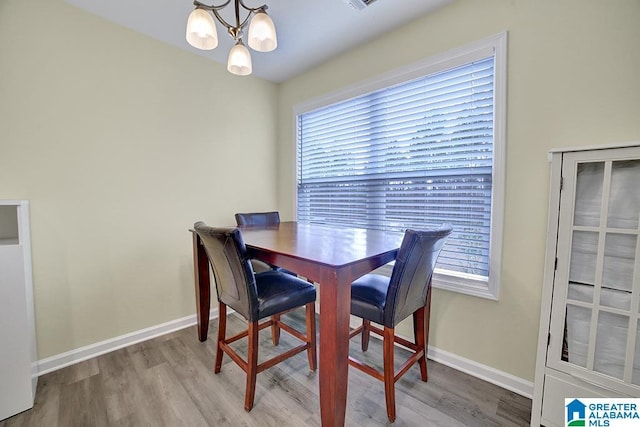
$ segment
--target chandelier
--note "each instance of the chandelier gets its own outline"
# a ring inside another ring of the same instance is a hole
[[[194,0],[195,8],[188,17],[186,32],[186,38],[189,44],[196,48],[203,50],[211,50],[218,46],[218,40],[214,17],[224,26],[229,34],[236,42],[234,46],[229,52],[227,66],[228,71],[234,74],[243,76],[251,74],[252,70],[251,56],[249,51],[243,42],[243,31],[251,17],[253,17],[249,25],[247,37],[247,44],[254,50],[261,52],[268,52],[274,50],[277,46],[276,32],[273,22],[266,12],[269,6],[263,5],[255,8],[247,7],[242,0],[234,0],[235,12],[235,25],[230,24],[220,15],[219,11],[229,5],[230,0],[218,6],[214,5],[210,6]],[[247,15],[241,22],[240,18],[241,7]]]

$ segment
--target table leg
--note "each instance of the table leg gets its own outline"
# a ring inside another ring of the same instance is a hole
[[[350,284],[344,280],[340,281],[340,275],[332,274],[323,281],[320,286],[320,342],[319,385],[322,426],[344,426],[346,408],[348,377],[349,314],[350,310]]]
[[[203,246],[197,233],[193,232],[193,249],[194,267],[195,289],[197,318],[198,336],[201,343],[207,339],[209,323],[210,303],[210,285],[209,262]]]

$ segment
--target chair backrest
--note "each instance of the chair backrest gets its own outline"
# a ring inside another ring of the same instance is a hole
[[[237,225],[242,226],[259,226],[276,225],[280,223],[279,211],[274,211],[272,212],[241,213],[236,213],[235,217]]]
[[[255,278],[251,265],[248,260],[246,247],[240,232],[237,228],[216,228],[208,226],[203,222],[194,223],[194,229],[202,242],[213,270],[218,300],[230,307],[250,321],[256,321],[258,314],[258,302]]]
[[[426,231],[406,230],[403,241],[399,250],[391,276],[384,312],[384,326],[393,327],[421,307],[425,306],[436,261],[446,239],[452,231],[452,227],[448,224],[444,224],[438,228]]]

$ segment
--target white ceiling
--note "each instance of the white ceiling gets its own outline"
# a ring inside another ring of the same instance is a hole
[[[265,1],[268,6],[268,12],[277,27],[278,46],[275,51],[264,53],[251,51],[254,75],[275,82],[282,82],[360,44],[372,39],[453,1],[449,0],[376,0],[363,10],[354,10],[346,0],[244,0],[249,7],[261,6]],[[211,51],[201,51],[191,47],[185,40],[186,19],[193,8],[192,0],[86,0],[65,0],[66,2],[156,39],[209,58],[221,64],[226,64],[227,55],[233,44],[233,40],[220,25],[218,29],[219,46]],[[233,1],[222,13],[229,22],[233,22]],[[207,4],[223,4],[222,0],[210,1],[202,0]]]

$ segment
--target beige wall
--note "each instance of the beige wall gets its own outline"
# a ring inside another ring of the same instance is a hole
[[[276,209],[276,115],[277,85],[254,78],[232,77],[222,65],[153,40],[79,10],[59,0],[5,0],[0,3],[0,199],[30,199],[34,279],[39,357],[43,358],[194,313],[193,278],[189,228],[197,219],[216,224],[233,224],[235,210]]]
[[[494,302],[443,291],[435,291],[431,343],[439,348],[532,381],[542,279],[548,192],[548,148],[640,140],[640,25],[640,3],[636,0],[457,0],[453,4],[279,86],[254,78],[229,76],[223,66],[150,39],[69,6],[61,0],[0,1],[0,199],[30,199],[39,357],[43,358],[194,313],[189,225],[200,219],[216,224],[232,223],[235,210],[281,209],[283,218],[292,218],[295,170],[292,108],[295,104],[507,29],[509,36],[507,172],[504,248],[500,301]],[[36,31],[22,30],[25,18]]]
[[[293,215],[295,149],[292,109],[295,104],[345,87],[360,81],[502,31],[508,31],[508,84],[506,198],[500,300],[495,302],[443,291],[434,291],[431,333],[431,345],[528,380],[533,380],[544,261],[548,195],[548,172],[547,151],[553,147],[601,144],[640,139],[640,2],[636,0],[458,0],[452,4],[394,32],[350,52],[281,85],[279,109],[279,205],[284,215]]]

